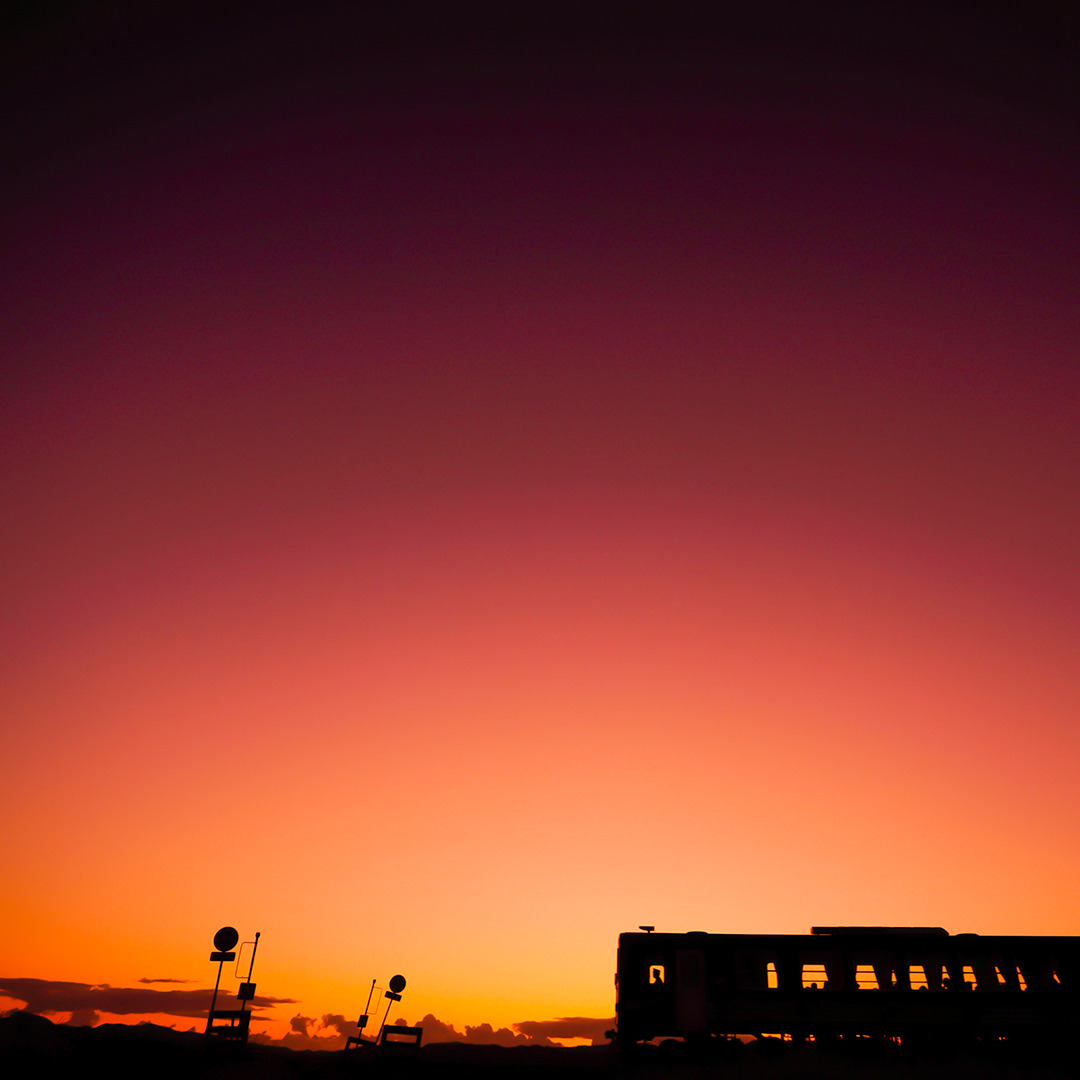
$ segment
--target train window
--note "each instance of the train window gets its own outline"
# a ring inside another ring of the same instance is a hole
[[[977,957],[971,957],[971,967],[964,965],[963,970],[964,984],[970,986],[974,980],[973,988],[980,992],[996,991],[1004,988],[1007,983],[995,958]]]
[[[1024,992],[1029,988],[1022,969],[1018,967],[1017,972],[1020,989]]]
[[[650,964],[648,968],[648,983],[651,985],[663,985],[665,982],[665,969],[663,965],[659,964]]]
[[[946,975],[943,957],[923,955],[916,963],[909,964],[909,975],[912,989],[927,989],[931,991],[939,991],[947,988]]]
[[[840,951],[813,949],[799,952],[797,959],[801,973],[801,985],[804,990],[812,988],[835,990],[842,989],[844,965]]]
[[[1056,965],[1051,958],[1041,958],[1035,962],[1029,961],[1019,970],[1022,990],[1030,988],[1041,991],[1056,990],[1062,986]]]
[[[856,988],[890,990],[895,988],[895,958],[893,954],[885,951],[864,951],[860,950],[852,955],[856,971]]]
[[[980,956],[961,957],[961,989],[974,990],[984,993],[1000,989],[1004,984],[1005,980],[992,957]]]
[[[734,969],[735,985],[738,990],[754,991],[775,988],[777,984],[775,953],[737,950],[734,955]]]

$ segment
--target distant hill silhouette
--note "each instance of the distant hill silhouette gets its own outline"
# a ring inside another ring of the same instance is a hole
[[[202,1035],[152,1024],[106,1024],[94,1028],[55,1023],[22,1009],[0,1017],[0,1060],[11,1077],[59,1075],[166,1080],[195,1077],[205,1080],[247,1080],[253,1078],[304,1080],[355,1080],[365,1074],[400,1077],[417,1074],[436,1080],[471,1080],[479,1074],[492,1080],[521,1072],[524,1080],[555,1080],[567,1067],[604,1076],[622,1077],[610,1047],[501,1046],[443,1042],[423,1047],[415,1060],[360,1060],[340,1052],[296,1051],[280,1046],[252,1045],[245,1047],[208,1045]],[[727,1057],[717,1065],[724,1077],[779,1080],[965,1080],[984,1080],[988,1073],[1014,1080],[1030,1077],[1045,1080],[1064,1080],[1077,1074],[1075,1057],[1063,1062],[1032,1053],[1019,1057],[991,1048],[938,1060],[906,1057],[891,1047],[860,1045],[855,1052],[809,1046],[796,1049],[773,1039]],[[630,1069],[633,1076],[699,1077],[702,1066],[680,1060],[680,1045],[655,1047]]]

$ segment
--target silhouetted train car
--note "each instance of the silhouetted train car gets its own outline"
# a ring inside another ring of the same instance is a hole
[[[757,935],[633,932],[619,936],[616,979],[616,1043],[622,1047],[657,1038],[701,1039],[742,1034],[781,1034],[793,1037],[868,1036],[930,1039],[1068,1036],[1076,1033],[1080,1012],[1080,938],[956,935],[931,927],[814,927],[809,935]]]

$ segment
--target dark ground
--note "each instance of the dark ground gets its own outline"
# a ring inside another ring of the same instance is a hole
[[[0,1062],[7,1077],[83,1076],[169,1078],[307,1078],[329,1080],[367,1075],[378,1080],[453,1080],[476,1076],[489,1080],[521,1076],[526,1080],[545,1080],[566,1069],[587,1071],[599,1080],[645,1080],[662,1077],[696,1080],[729,1077],[739,1080],[946,1080],[1012,1080],[1072,1078],[1078,1074],[1075,1055],[1052,1054],[1045,1048],[972,1047],[944,1052],[905,1052],[893,1046],[858,1045],[847,1049],[765,1044],[732,1047],[712,1061],[695,1063],[679,1060],[674,1054],[680,1047],[653,1048],[638,1061],[620,1064],[609,1047],[558,1048],[478,1046],[458,1043],[425,1045],[414,1059],[378,1059],[340,1052],[298,1051],[272,1046],[206,1046],[202,1035],[151,1025],[103,1025],[93,1029],[59,1025],[29,1013],[19,1012],[0,1018]]]

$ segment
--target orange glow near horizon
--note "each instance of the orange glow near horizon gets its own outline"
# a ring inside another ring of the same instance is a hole
[[[429,1012],[456,1026],[611,1013],[615,936],[643,919],[674,929],[804,932],[812,921],[941,924],[955,931],[1067,933],[1080,930],[1068,905],[1076,875],[1065,855],[1080,840],[1075,818],[1059,812],[1078,738],[1065,710],[1074,678],[1042,617],[1000,626],[993,612],[1019,607],[1008,587],[987,595],[984,581],[944,581],[909,565],[852,566],[840,541],[814,549],[794,538],[703,536],[670,510],[591,531],[578,521],[574,542],[544,538],[531,523],[476,552],[459,551],[446,524],[393,582],[367,589],[360,621],[351,595],[356,565],[323,557],[321,575],[271,566],[241,587],[212,580],[172,597],[167,614],[132,597],[65,650],[63,679],[21,665],[28,721],[12,729],[23,771],[13,794],[35,806],[35,828],[7,838],[24,887],[4,901],[9,971],[122,986],[146,975],[209,982],[210,920],[263,932],[256,975],[262,993],[298,999],[303,1014],[358,1013],[369,981],[402,970],[411,982],[399,1013],[414,1021]],[[1014,721],[1038,701],[1039,724]],[[416,610],[395,603],[408,588]]]
[[[646,922],[668,931],[804,933],[815,924],[941,925],[953,932],[1080,935],[1080,798],[1074,776],[1080,745],[1077,269],[1072,177],[1036,130],[1007,134],[997,114],[961,133],[919,119],[875,128],[854,103],[757,100],[745,110],[675,92],[646,108],[633,96],[497,100],[323,100],[327,84],[308,72],[288,106],[249,102],[257,117],[204,117],[139,153],[101,137],[101,164],[40,161],[4,207],[20,257],[4,270],[6,355],[15,356],[0,408],[4,490],[1,815],[0,976],[126,987],[212,987],[211,938],[220,924],[262,934],[254,976],[260,995],[283,999],[258,1026],[280,1038],[292,1017],[358,1016],[372,979],[408,978],[397,1016],[469,1026],[613,1015],[616,935]]]

